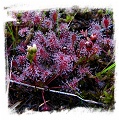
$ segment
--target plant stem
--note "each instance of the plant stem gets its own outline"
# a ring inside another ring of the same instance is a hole
[[[54,75],[53,74],[53,78],[52,76],[47,82],[44,83],[47,85],[49,84],[60,75],[56,74]]]

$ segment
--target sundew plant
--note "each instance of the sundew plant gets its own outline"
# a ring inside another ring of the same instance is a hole
[[[75,107],[85,107],[100,108],[104,110],[110,110],[114,109],[114,81],[115,59],[114,54],[115,42],[113,38],[114,32],[114,27],[113,14],[112,10],[108,9],[91,9],[85,8],[81,9],[77,7],[73,7],[69,9],[51,9],[47,10],[13,11],[8,12],[17,21],[10,21],[5,24],[5,36],[6,50],[5,48],[6,63],[8,63],[8,72],[6,76],[9,77],[8,93],[9,107],[16,110],[17,113],[22,113],[25,109],[37,111],[51,111],[55,110],[59,111],[65,109],[71,109]]]

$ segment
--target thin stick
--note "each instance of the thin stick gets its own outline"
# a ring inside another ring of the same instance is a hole
[[[10,69],[9,73],[7,77],[6,86],[8,92],[9,89],[10,82],[12,70],[12,63],[14,56],[13,56],[10,63]],[[8,64],[8,61],[7,62]]]
[[[35,29],[31,28],[29,34],[27,36],[25,41],[23,42],[27,45],[31,39],[33,35],[34,30]]]
[[[15,108],[19,105],[21,105],[19,104],[23,101],[18,101],[20,102],[17,102],[10,107],[12,109],[10,110],[15,110]]]
[[[46,103],[50,101],[48,99],[46,102],[39,105],[39,108],[45,104]]]
[[[50,90],[50,88],[48,91],[54,93],[65,95],[76,97],[81,100],[88,103],[96,104],[104,106],[104,104],[102,103],[91,100],[86,100],[75,94],[64,92],[54,90]],[[28,84],[25,84],[20,82],[16,82],[12,80],[9,81],[13,83],[14,83],[25,86],[38,89],[41,90],[46,91],[45,89],[40,87],[32,86]]]
[[[60,75],[58,74],[54,74],[56,75],[52,75],[54,76],[50,78],[45,84],[48,85],[49,84]]]
[[[79,11],[78,9],[77,11],[74,15],[71,21],[69,22],[68,27],[69,29],[70,27],[71,22],[74,20],[74,19],[76,15]]]

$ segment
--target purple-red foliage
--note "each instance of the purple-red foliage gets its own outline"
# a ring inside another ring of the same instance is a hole
[[[73,89],[77,89],[78,83],[80,79],[78,77],[83,78],[88,73],[90,73],[90,64],[86,62],[85,62],[83,66],[79,65],[77,67],[77,62],[83,57],[89,58],[93,55],[100,56],[104,47],[103,45],[107,46],[108,44],[109,48],[109,49],[114,46],[114,42],[113,39],[108,36],[104,37],[103,38],[103,33],[100,31],[105,28],[106,28],[110,25],[111,21],[109,17],[104,17],[102,20],[102,25],[96,22],[92,21],[88,30],[81,30],[80,33],[74,32],[72,32],[69,28],[67,23],[60,22],[57,26],[59,28],[55,28],[56,23],[57,25],[59,15],[57,11],[51,9],[49,17],[41,14],[42,13],[35,13],[34,11],[30,11],[24,12],[21,15],[21,24],[25,23],[28,27],[20,28],[18,32],[18,34],[22,37],[26,37],[29,31],[29,26],[33,27],[37,25],[38,28],[35,29],[33,33],[33,37],[30,41],[29,45],[31,45],[36,44],[37,50],[36,55],[33,57],[35,58],[31,64],[26,56],[27,55],[27,51],[25,46],[18,45],[16,48],[17,50],[17,54],[15,58],[13,59],[12,64],[12,70],[11,79],[15,80],[16,81],[30,81],[28,80],[37,81],[41,80],[44,82],[50,77],[52,77],[52,75],[60,75],[62,78],[62,75],[67,75],[71,73],[75,70],[77,74],[75,78],[74,76],[68,83]],[[48,108],[44,106],[42,110],[47,110]],[[80,35],[84,36],[82,37],[84,38],[80,38]],[[90,36],[87,35],[90,34]],[[14,16],[16,15],[15,13]],[[87,65],[89,66],[84,66]]]

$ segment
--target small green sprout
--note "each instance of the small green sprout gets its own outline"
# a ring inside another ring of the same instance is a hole
[[[27,46],[27,57],[30,62],[31,64],[35,56],[37,51],[37,47],[36,44],[33,44],[33,46]]]

